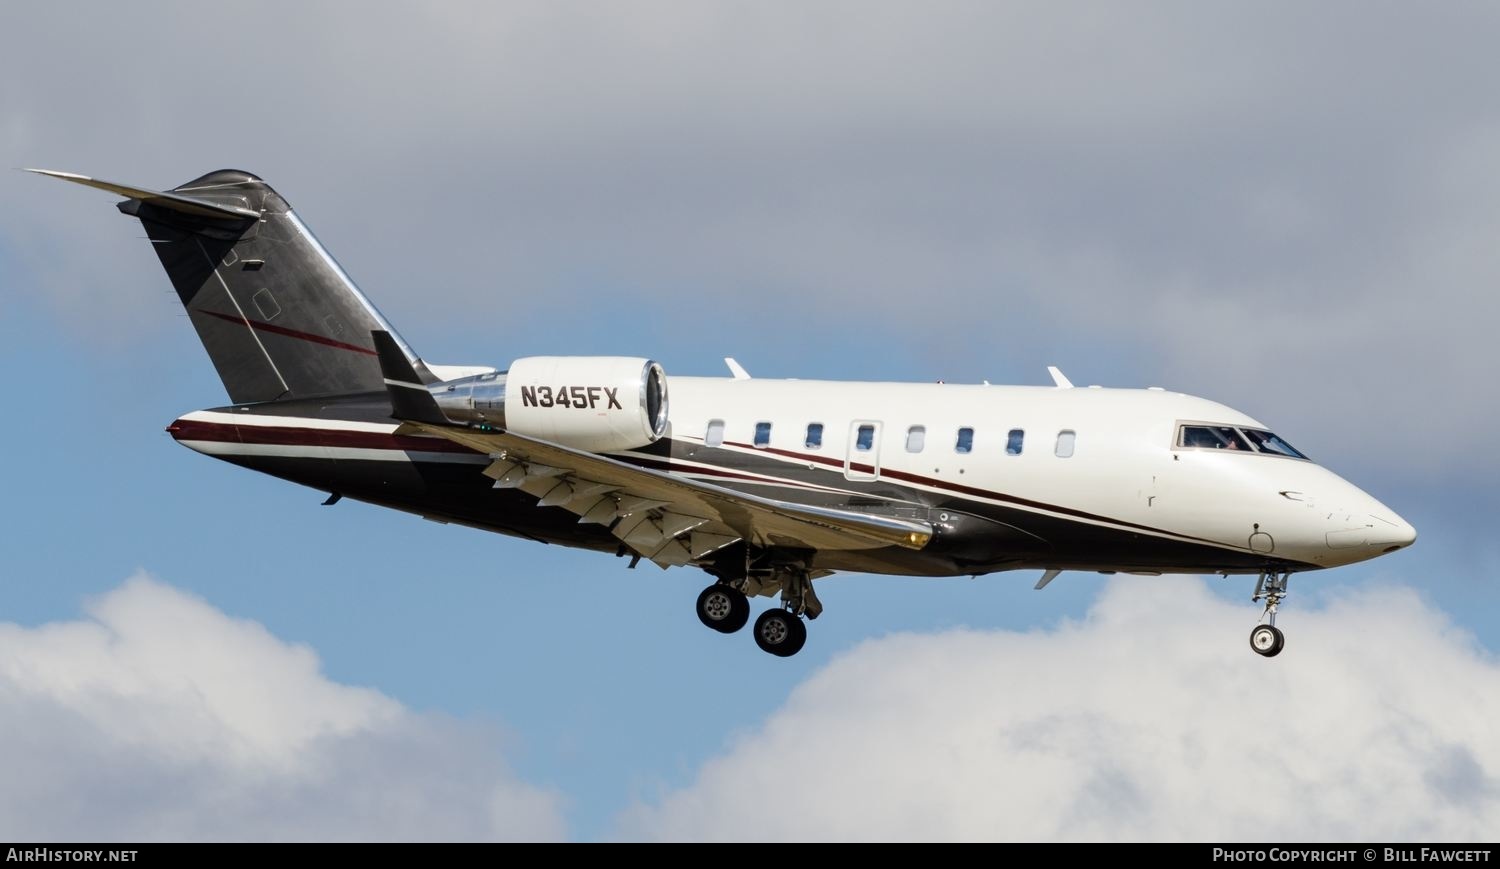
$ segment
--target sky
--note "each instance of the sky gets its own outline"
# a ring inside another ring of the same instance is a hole
[[[703,577],[436,524],[282,483],[182,450],[161,429],[179,414],[226,400],[139,226],[115,212],[109,195],[10,170],[0,178],[0,361],[12,372],[0,561],[0,767],[0,836],[34,839],[1246,839],[1269,827],[1305,839],[1491,839],[1500,819],[1500,588],[1497,350],[1500,214],[1500,15],[1491,4],[742,3],[258,4],[250,15],[195,3],[55,3],[8,6],[0,38],[0,156],[9,167],[40,166],[164,189],[221,167],[255,171],[278,189],[418,352],[434,363],[498,365],[533,354],[645,355],[684,375],[720,374],[727,354],[761,377],[1046,384],[1050,364],[1081,384],[1171,387],[1247,411],[1414,523],[1416,546],[1363,565],[1295,578],[1280,618],[1288,650],[1269,662],[1248,651],[1251,580],[1066,574],[1039,593],[1029,573],[944,581],[844,575],[819,582],[826,610],[799,656],[783,660],[702,628],[691,611]]]

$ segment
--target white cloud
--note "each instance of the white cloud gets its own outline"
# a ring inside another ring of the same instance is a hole
[[[1500,718],[1500,663],[1407,588],[1389,587],[1336,596],[1321,609],[1293,597],[1281,622],[1289,641],[1280,658],[1261,660],[1245,642],[1255,611],[1214,597],[1199,580],[1123,579],[1111,584],[1084,620],[1028,633],[959,631],[935,635],[898,635],[862,644],[811,677],[762,726],[734,740],[722,757],[704,764],[693,784],[629,811],[619,827],[625,836],[676,839],[1276,840],[1490,840],[1500,825],[1500,746],[1493,723]]]
[[[29,628],[0,622],[0,811],[0,837],[22,840],[556,839],[564,835],[559,796],[519,781],[497,752],[501,734],[412,711],[374,690],[337,684],[321,673],[315,651],[280,640],[258,624],[225,615],[205,602],[141,574],[88,605],[88,619]]]

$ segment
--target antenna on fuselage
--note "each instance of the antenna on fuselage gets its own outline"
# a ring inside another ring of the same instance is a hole
[[[1051,376],[1057,388],[1064,389],[1069,389],[1074,388],[1073,384],[1056,366],[1048,366],[1047,370]]]

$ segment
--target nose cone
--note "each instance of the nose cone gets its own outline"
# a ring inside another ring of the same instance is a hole
[[[1346,484],[1348,488],[1338,497],[1342,508],[1332,510],[1327,517],[1326,543],[1336,562],[1349,563],[1366,560],[1397,551],[1414,543],[1417,536],[1415,528],[1387,506],[1350,484]]]
[[[1381,505],[1381,511],[1372,514],[1371,518],[1376,520],[1371,527],[1368,541],[1369,545],[1383,547],[1383,552],[1392,552],[1410,545],[1415,542],[1417,535],[1415,528],[1395,513]]]

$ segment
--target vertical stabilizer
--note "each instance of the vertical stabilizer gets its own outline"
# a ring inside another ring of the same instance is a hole
[[[364,296],[281,197],[259,177],[240,171],[222,169],[167,191],[155,191],[64,173],[41,173],[130,197],[118,206],[122,212],[140,219],[232,401],[250,403],[384,389],[372,331],[388,332],[424,379],[432,378],[376,308]]]

